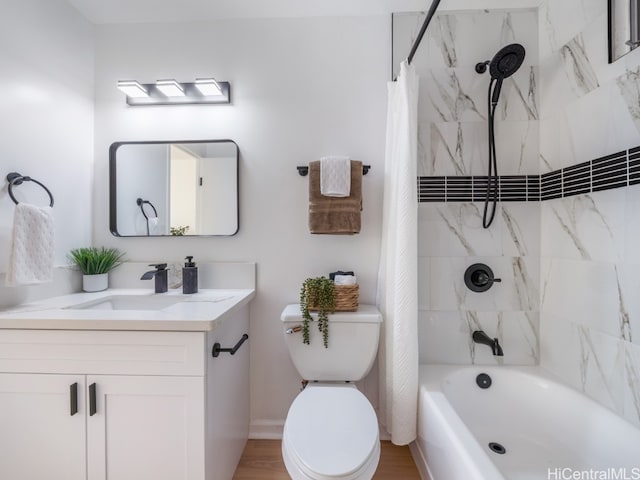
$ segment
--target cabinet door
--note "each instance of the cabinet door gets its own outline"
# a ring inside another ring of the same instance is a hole
[[[88,415],[87,419],[88,471],[88,480],[202,480],[204,476],[204,377],[87,376]]]
[[[0,479],[33,480],[51,479],[82,480],[86,478],[86,445],[84,397],[84,376],[27,374],[0,374]]]

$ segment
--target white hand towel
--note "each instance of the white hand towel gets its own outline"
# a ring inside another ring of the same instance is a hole
[[[335,275],[334,280],[335,285],[356,285],[357,281],[356,276],[352,275]]]
[[[156,235],[160,233],[159,230],[159,219],[156,217],[152,217],[154,218],[150,218],[147,220],[149,228],[149,235]]]
[[[15,208],[12,241],[6,281],[7,286],[27,285],[51,282],[53,277],[54,249],[54,220],[51,207],[40,207],[23,203],[19,203]]]
[[[341,156],[327,156],[320,159],[320,184],[321,194],[325,196],[338,197],[348,197],[350,194],[351,180],[351,163],[349,157]]]

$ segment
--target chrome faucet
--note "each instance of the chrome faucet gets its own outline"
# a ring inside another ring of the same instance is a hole
[[[494,356],[503,356],[503,350],[499,343],[498,338],[491,339],[484,331],[480,330],[473,331],[472,338],[475,343],[487,345],[491,347]]]
[[[149,280],[154,277],[155,281],[155,293],[164,293],[168,291],[168,272],[166,263],[162,263],[158,264],[149,264],[156,269],[146,272],[142,275],[141,280]]]

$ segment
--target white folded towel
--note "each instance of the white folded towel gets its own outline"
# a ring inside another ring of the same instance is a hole
[[[326,156],[320,158],[320,186],[321,194],[325,196],[338,197],[348,197],[350,194],[351,180],[351,165],[350,158],[345,156]]]
[[[19,202],[15,209],[13,227],[12,242],[6,281],[7,286],[27,285],[51,282],[53,278],[53,267],[55,250],[54,243],[54,220],[51,207],[40,207]]]
[[[334,284],[337,285],[356,285],[357,281],[356,276],[352,275],[335,275],[334,280]]]

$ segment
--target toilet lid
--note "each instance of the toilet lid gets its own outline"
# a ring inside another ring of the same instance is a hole
[[[309,386],[293,401],[286,419],[285,432],[287,447],[304,468],[322,476],[331,477],[339,477],[348,475],[357,471],[368,461],[379,441],[377,417],[366,397],[353,386],[330,385],[328,386]]]

